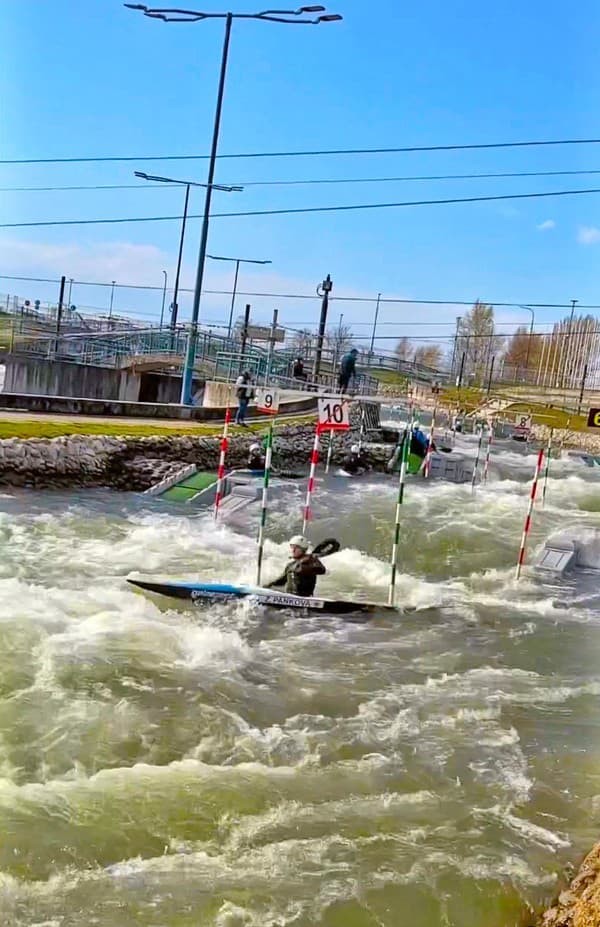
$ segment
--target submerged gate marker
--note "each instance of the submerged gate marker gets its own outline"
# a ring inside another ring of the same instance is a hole
[[[520,578],[521,569],[525,559],[525,552],[527,540],[531,525],[531,517],[536,495],[537,486],[544,458],[544,450],[542,447],[538,453],[537,461],[531,488],[526,518],[522,536],[521,543],[516,571],[516,579]]]

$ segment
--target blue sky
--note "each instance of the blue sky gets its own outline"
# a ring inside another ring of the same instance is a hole
[[[465,0],[405,6],[386,0],[375,6],[344,0],[327,8],[343,14],[344,22],[311,28],[241,21],[234,24],[220,147],[221,153],[467,143],[598,136],[600,76],[596,62],[600,7],[588,0],[570,8],[557,1],[486,5]],[[135,163],[0,166],[0,187],[134,183],[134,169],[203,181],[206,163],[148,161],[151,154],[205,154],[209,147],[223,30],[223,23],[165,24],[147,19],[112,1],[32,0],[4,11],[0,75],[6,90],[2,104],[2,158],[141,155]],[[222,218],[212,220],[209,252],[273,260],[268,269],[244,268],[239,290],[311,294],[325,274],[332,273],[335,295],[504,301],[600,303],[596,280],[600,243],[600,195],[571,198],[293,216]],[[179,232],[178,222],[66,228],[0,229],[0,273],[161,286],[164,267],[173,281]],[[600,145],[549,148],[221,161],[216,179],[223,182],[381,177],[475,172],[600,169]],[[432,181],[248,188],[241,194],[214,194],[215,212],[517,193],[600,186],[599,176]],[[180,214],[183,196],[180,188],[149,188],[141,182],[138,190],[2,193],[2,222]],[[455,306],[383,306],[381,336],[450,334]],[[251,298],[257,321],[278,307],[283,325],[313,325],[318,317],[318,300]],[[160,292],[117,290],[115,309],[159,318]],[[333,303],[331,321],[336,324],[340,312],[366,338],[374,303]],[[0,292],[50,300],[55,287],[0,280]],[[108,306],[109,288],[75,287],[72,300],[81,305]],[[192,285],[200,222],[189,224],[183,283]],[[205,281],[209,289],[229,289],[233,277],[227,265],[209,264]],[[206,296],[202,317],[221,320],[228,314],[228,297]],[[528,312],[498,310],[501,320],[528,323]],[[540,309],[536,321],[548,323],[561,313]],[[202,192],[193,194],[192,212],[201,212]],[[238,10],[255,10],[243,0]],[[184,319],[190,302],[181,300]]]

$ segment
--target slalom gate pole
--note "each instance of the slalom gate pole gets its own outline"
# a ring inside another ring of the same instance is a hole
[[[316,468],[318,463],[319,455],[320,425],[317,423],[313,448],[311,457],[311,461],[307,491],[303,513],[303,522],[302,533],[305,534],[309,520],[312,518],[311,505],[312,496],[314,489]]]
[[[267,514],[267,502],[272,458],[273,436],[273,422],[271,420],[268,433],[265,456],[265,462],[263,488],[262,494],[260,523],[258,539],[257,565],[256,584],[259,587],[261,583],[261,575],[264,547],[264,537]]]
[[[224,425],[220,446],[220,453],[218,469],[216,494],[215,496],[214,517],[217,521],[220,505],[223,495],[225,480],[225,459],[228,446],[228,432],[231,419],[231,411],[228,407],[226,410]]]
[[[544,479],[542,493],[542,506],[544,506],[546,496],[549,472],[553,434],[553,428],[551,428],[546,451],[546,462],[544,474]]]
[[[396,508],[394,532],[391,559],[391,571],[388,598],[388,605],[394,606],[398,550],[401,520],[400,522],[401,507],[403,502],[409,451],[412,436],[413,426],[412,420],[406,430],[405,440],[402,451],[402,457],[399,478],[398,492]]]
[[[473,472],[471,484],[471,490],[474,494],[475,488],[475,484],[478,472],[481,453],[483,443],[484,431],[482,426],[481,432],[479,438],[476,457]]]
[[[332,456],[333,448],[333,431],[329,431],[329,440],[327,454],[325,472],[327,474],[329,473]]]
[[[362,403],[360,403],[360,423],[359,438],[358,442],[359,452],[362,450],[362,446],[364,437],[365,425],[365,412],[364,407]]]
[[[488,438],[485,459],[482,482],[486,484],[488,474],[490,457],[491,447],[493,440],[493,427],[494,426],[490,425],[488,434]]]
[[[519,579],[521,571],[525,558],[525,552],[527,540],[531,525],[531,517],[536,495],[537,486],[544,458],[544,450],[542,447],[539,451],[530,494],[526,518],[522,536],[521,543],[516,571],[516,579]]]
[[[430,433],[427,450],[424,467],[424,478],[429,478],[431,467],[431,458],[433,451],[433,439],[435,428],[435,422],[437,407],[434,407],[432,417]]]
[[[560,443],[559,448],[559,456],[562,456],[562,453],[568,430],[571,420],[570,416],[567,420]]]

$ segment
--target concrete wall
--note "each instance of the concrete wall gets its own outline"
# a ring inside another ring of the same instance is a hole
[[[20,357],[7,357],[4,391],[10,393],[31,394],[41,396],[59,396],[128,401],[138,401],[140,380],[138,376],[126,371],[100,367],[82,365],[61,361]]]

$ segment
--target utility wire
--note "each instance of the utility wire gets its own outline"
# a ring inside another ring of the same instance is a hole
[[[210,218],[247,217],[361,211],[417,206],[440,205],[558,197],[600,193],[600,187],[590,189],[566,190],[519,194],[512,194],[427,200],[317,207],[290,208],[286,209],[244,211],[224,213],[212,213]],[[12,228],[89,225],[181,221],[183,216],[154,216],[150,217],[134,217],[107,219],[35,221],[12,223],[1,223],[0,228]],[[204,218],[201,214],[188,215],[187,219],[197,219]]]
[[[433,299],[380,297],[379,304],[440,305],[473,306],[475,299]],[[570,309],[573,303],[539,303],[523,300],[519,302],[509,302],[487,299],[479,299],[480,303],[502,308],[522,308],[527,306],[536,309]],[[320,299],[318,295],[286,293],[260,292],[236,290],[238,296],[279,299],[315,300]],[[60,278],[43,278],[0,274],[0,279],[60,284]],[[357,297],[331,296],[329,301],[365,303],[375,304],[378,297]],[[117,283],[116,289],[137,289],[163,292],[163,285],[149,285]],[[112,282],[82,281],[73,278],[73,286],[112,287]],[[224,290],[202,289],[203,294],[231,296],[233,290]],[[576,310],[589,309],[600,309],[600,304],[578,304]],[[193,293],[193,288],[180,288],[178,292]]]
[[[238,181],[245,187],[291,186],[314,185],[347,185],[377,183],[487,179],[531,177],[599,175],[600,170],[530,171],[489,173],[476,173],[433,175],[413,175],[389,177],[343,178],[307,179],[274,181]],[[181,187],[181,183],[148,183],[144,185],[139,184],[111,184],[64,186],[4,187],[0,187],[0,192],[37,192],[82,191],[135,189],[142,191],[149,188],[166,190]]]
[[[515,148],[594,144],[600,144],[599,138],[581,139],[535,140],[511,142],[466,144],[345,149],[296,151],[255,152],[216,155],[220,159],[265,158],[373,154],[423,152],[466,150],[481,150]],[[127,162],[136,161],[175,161],[208,160],[209,155],[162,155],[158,156],[124,156],[9,159],[0,159],[0,165],[77,163]]]

